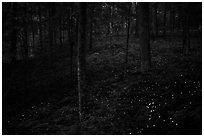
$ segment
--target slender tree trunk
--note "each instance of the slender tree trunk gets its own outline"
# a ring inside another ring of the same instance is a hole
[[[11,45],[10,49],[11,53],[11,63],[14,64],[16,63],[17,57],[16,59],[17,55],[17,3],[15,2],[13,3],[11,4],[13,4],[12,7],[13,11],[12,9],[13,13],[12,11],[12,28],[11,41]]]
[[[62,35],[62,18],[60,13],[60,19],[59,26],[60,24],[59,32],[59,36],[60,38],[59,37],[60,41],[60,46],[64,45],[63,44]]]
[[[158,36],[158,24],[157,13],[158,3],[156,1],[155,6],[155,26],[156,32],[156,36]]]
[[[136,16],[136,24],[135,27],[136,25],[135,29],[135,33],[137,38],[138,36],[138,3],[135,2],[135,6]]]
[[[126,55],[125,62],[126,66],[128,62],[128,53],[129,41],[129,37],[130,23],[130,18],[131,6],[131,2],[130,4],[127,18],[127,35],[126,48]]]
[[[163,35],[165,38],[166,34],[166,7],[167,7],[165,2],[164,6],[164,10],[163,21]]]
[[[112,6],[110,4],[110,19],[109,26],[110,40],[110,45],[112,45],[112,24],[113,26],[112,21]]]
[[[172,12],[172,32],[174,32],[175,26],[175,7],[173,5],[172,9],[173,7]]]
[[[141,3],[143,2],[139,3],[139,33],[140,43],[141,59],[141,71],[144,72],[148,71],[150,68],[151,63],[150,58],[150,46],[149,39],[150,41],[149,30],[149,7],[148,3]]]
[[[87,24],[87,12],[86,14],[87,8],[87,3],[80,3],[78,4],[79,8],[79,15],[78,38],[78,47],[77,64],[77,70],[78,76],[77,74],[78,80],[78,87],[79,105],[79,118],[81,122],[83,117],[82,114],[82,94],[84,90],[85,86],[85,82],[86,64],[86,42],[87,42],[86,38],[87,32],[86,28]]]
[[[26,61],[27,60],[29,55],[28,54],[29,51],[28,46],[29,46],[28,41],[28,26],[27,11],[27,3],[25,3],[24,8],[24,14],[25,12],[24,19],[24,23],[25,21],[24,28],[24,60]]]
[[[181,7],[180,6],[176,7],[178,8],[178,21],[177,28],[177,32],[180,32],[182,21],[182,14]]]
[[[48,26],[49,40],[49,46],[51,47],[47,47],[51,50],[52,53],[53,43],[53,37],[52,24],[52,10],[53,9],[49,8],[49,13]]]
[[[33,50],[35,46],[35,37],[33,36],[35,36],[34,32],[34,28],[33,15],[33,9],[31,6],[31,13],[30,17],[31,23],[31,29],[32,43],[32,47],[30,48],[32,48],[31,52],[32,50],[31,54],[33,54]]]
[[[71,15],[73,11],[73,6],[72,4],[68,12],[69,20],[68,29],[68,33],[70,48],[70,83],[72,86],[72,81],[73,71],[72,73],[73,69],[73,47],[74,43],[73,38],[73,29],[72,16]]]
[[[92,49],[92,40],[93,26],[93,17],[94,9],[93,5],[91,5],[90,14],[90,35],[89,39],[90,37],[89,42],[89,49]]]
[[[49,40],[49,46],[51,47],[47,47],[51,50],[50,51],[49,55],[52,55],[53,51],[53,47],[55,43],[55,33],[54,20],[55,8],[54,3],[50,3],[49,14],[48,22],[48,26]]]
[[[183,6],[183,24],[182,22],[183,26],[183,52],[184,54],[188,54],[190,51],[190,32],[189,17],[189,10],[188,12],[189,7],[188,6],[190,5],[186,4]]]
[[[156,17],[155,7],[155,3],[151,3],[150,7],[151,11],[150,9],[151,18],[150,16],[151,20],[151,23],[150,21],[151,27],[151,37],[153,41],[155,40],[156,30],[156,23],[155,18],[156,20],[155,15]]]
[[[41,11],[41,7],[40,5],[38,11],[39,9],[39,25],[40,35],[39,40],[40,38],[40,54],[42,54],[43,46],[43,39],[42,41],[43,37],[42,26],[42,18]]]
[[[170,5],[170,24],[171,32],[173,33],[174,32],[175,22],[175,10],[174,5]]]

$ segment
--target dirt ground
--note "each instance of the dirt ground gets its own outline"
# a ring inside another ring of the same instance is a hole
[[[151,43],[151,70],[146,73],[140,73],[139,69],[140,63],[140,58],[139,45],[137,40],[132,38],[130,42],[128,64],[124,64],[125,60],[125,42],[125,38],[117,38],[111,44],[98,41],[93,45],[94,49],[87,55],[87,86],[85,91],[83,91],[83,121],[79,123],[78,112],[78,95],[76,87],[76,72],[73,73],[73,85],[70,84],[69,62],[69,57],[64,50],[57,56],[50,59],[37,59],[32,61],[28,64],[22,64],[12,70],[3,65],[3,93],[7,93],[5,99],[3,97],[3,134],[201,134],[202,130],[202,42],[196,38],[192,38],[191,43],[191,52],[187,55],[182,54],[182,46],[180,38],[158,39]]]

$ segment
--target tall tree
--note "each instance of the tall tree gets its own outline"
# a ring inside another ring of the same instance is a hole
[[[173,4],[170,6],[170,18],[171,28],[171,32],[174,32],[175,24],[175,8]]]
[[[33,12],[34,12],[34,9],[32,5],[30,6],[31,10],[30,10],[30,21],[31,21],[32,49],[34,49],[35,46],[35,32],[34,32],[34,21],[33,21]],[[33,50],[32,51],[33,51]],[[32,54],[32,53],[31,53]]]
[[[62,34],[63,29],[62,31],[62,25],[63,19],[62,21],[63,17],[62,19],[62,14],[59,14],[60,18],[59,16],[59,39],[61,47],[63,43]],[[62,5],[60,3],[59,7],[62,8]]]
[[[86,64],[86,53],[87,39],[86,41],[87,31],[86,29],[87,25],[87,3],[80,3],[78,4],[79,10],[79,19],[78,24],[79,22],[78,31],[78,47],[77,54],[78,52],[77,59],[77,70],[78,84],[78,88],[79,106],[79,118],[81,122],[82,120],[82,100],[81,96],[85,86],[85,82]]]
[[[70,78],[71,76],[70,80],[71,86],[72,84],[72,75],[73,71],[72,73],[73,69],[73,50],[74,42],[73,38],[74,40],[73,33],[73,24],[72,17],[73,9],[73,5],[72,3],[68,9],[68,18],[69,16],[68,21],[68,35],[69,39],[70,51]]]
[[[28,15],[27,11],[28,11],[27,7],[27,3],[24,3],[24,46],[23,44],[24,48],[23,46],[24,50],[24,53],[23,51],[24,55],[24,60],[27,60],[28,58],[28,51],[29,53],[28,49],[29,51],[28,46],[29,46],[28,39],[28,20],[27,15],[28,17],[27,13]]]
[[[17,6],[18,6],[16,2],[15,2],[13,3],[12,4],[12,12],[13,10],[12,15],[12,26],[11,41],[10,51],[11,53],[11,61],[13,65],[15,63],[17,59],[16,60],[17,54]]]
[[[89,9],[90,15],[89,13],[90,19],[90,24],[89,22],[90,27],[89,32],[90,30],[89,35],[89,49],[92,49],[92,42],[93,38],[92,40],[93,26],[93,19],[94,9],[94,5],[92,4],[90,4],[90,11]]]
[[[42,54],[43,46],[43,35],[42,22],[42,14],[41,5],[39,5],[38,9],[39,23],[39,27],[40,33],[39,37],[40,41],[40,54]]]
[[[53,26],[54,24],[53,23],[54,9],[54,3],[50,3],[49,8],[49,13],[48,22],[48,26],[49,40],[49,47],[50,45],[49,49],[51,50],[50,54],[51,52],[50,56],[52,54],[52,50],[54,43],[53,45],[54,41],[54,38],[53,40],[54,36],[54,32],[53,28],[54,30]]]
[[[112,18],[112,14],[113,14],[112,10],[113,8],[111,4],[110,5],[110,16],[109,29],[109,33],[110,41],[110,45],[112,45],[112,27],[113,25],[112,20],[113,22]]]
[[[155,24],[156,36],[158,36],[158,17],[157,17],[158,3],[156,1],[155,4],[154,8],[156,8],[154,10],[155,14],[154,12],[155,16]]]
[[[139,13],[138,12],[139,20],[139,35],[140,43],[141,59],[141,71],[144,72],[149,70],[150,68],[151,63],[150,58],[150,44],[149,39],[150,41],[149,30],[149,5],[148,3],[144,3],[143,2],[139,3],[138,11]]]
[[[125,61],[127,66],[128,58],[128,52],[129,42],[129,38],[130,24],[130,16],[132,3],[129,4],[127,19],[127,34],[126,47],[126,56]]]
[[[151,23],[150,21],[151,25],[151,37],[153,41],[155,40],[156,32],[156,19],[157,21],[156,16],[157,16],[156,13],[157,15],[156,11],[156,7],[155,9],[156,5],[155,7],[156,3],[151,3],[150,6],[151,11],[150,9],[151,18],[150,16],[151,21],[150,19]]]
[[[137,38],[138,36],[138,4],[139,3],[135,2],[135,6],[136,18],[136,26],[135,24],[136,28],[135,26],[135,33]]]
[[[189,21],[190,23],[189,16],[190,15],[189,11],[190,13],[189,8],[190,8],[188,3],[185,3],[182,7],[182,17],[184,18],[182,18],[183,34],[183,52],[184,54],[188,54],[190,50],[190,28]]]
[[[165,2],[164,6],[163,19],[163,36],[167,35],[166,34],[166,18],[167,6]]]

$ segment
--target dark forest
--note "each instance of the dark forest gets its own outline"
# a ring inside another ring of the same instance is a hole
[[[123,135],[202,135],[202,2],[196,2],[99,2],[2,2],[2,135]]]

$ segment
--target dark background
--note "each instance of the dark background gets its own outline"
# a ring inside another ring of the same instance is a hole
[[[202,134],[202,3],[159,3],[155,2],[147,3],[136,2],[130,3],[113,3],[109,2],[97,3],[57,3],[7,2],[2,2],[2,86],[2,100],[3,114],[2,118],[3,134],[127,134]]]

